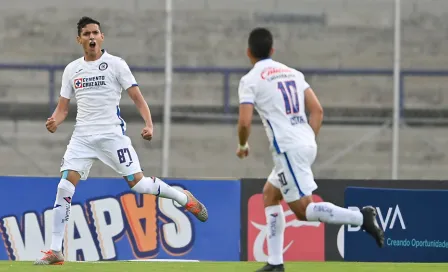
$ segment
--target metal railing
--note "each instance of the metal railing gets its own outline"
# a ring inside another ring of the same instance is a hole
[[[228,112],[230,108],[230,76],[234,74],[242,75],[248,71],[248,68],[223,67],[174,67],[172,72],[183,74],[221,74],[223,78],[222,87],[222,100],[224,113]],[[48,79],[49,87],[48,91],[49,97],[49,107],[50,111],[54,110],[56,93],[55,79],[56,72],[63,71],[65,66],[59,65],[31,64],[14,64],[0,63],[0,70],[25,70],[44,71],[48,72]],[[299,70],[309,77],[318,75],[323,76],[393,76],[393,69],[332,69],[318,68],[314,69],[300,68]],[[400,73],[400,111],[404,108],[405,88],[404,79],[407,77],[421,76],[432,77],[448,76],[448,70],[430,70],[408,69],[402,69]],[[165,73],[164,67],[152,67],[130,66],[131,70],[134,72],[159,73]]]

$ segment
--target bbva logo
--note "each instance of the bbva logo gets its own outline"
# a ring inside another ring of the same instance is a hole
[[[376,207],[377,213],[377,218],[381,228],[386,232],[388,228],[389,229],[393,229],[399,227],[404,230],[406,229],[406,225],[400,209],[399,204],[394,207],[388,207],[386,212],[385,208],[382,211],[380,207]],[[359,231],[361,227],[359,226],[355,226],[347,225],[347,232],[352,232]],[[361,210],[357,207],[348,207],[348,209],[355,210]]]

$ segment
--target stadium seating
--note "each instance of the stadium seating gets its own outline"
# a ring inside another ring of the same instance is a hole
[[[171,141],[170,164],[171,176],[182,177],[266,177],[270,172],[272,166],[267,139],[261,126],[254,126],[250,144],[253,151],[248,159],[241,162],[234,154],[236,146],[236,129],[234,125],[211,125],[173,124]],[[319,151],[314,169],[317,178],[389,178],[391,174],[392,134],[390,130],[377,127],[351,126],[325,126],[322,130],[319,140]],[[64,123],[55,134],[48,135],[43,122],[9,121],[1,121],[2,133],[0,133],[0,157],[5,158],[2,162],[0,171],[13,175],[57,175],[61,159],[73,128],[73,123]],[[445,169],[448,159],[441,146],[447,146],[446,129],[432,129],[430,135],[423,129],[404,128],[401,132],[400,142],[400,178],[442,179],[446,173]],[[155,128],[155,138],[150,142],[143,141],[140,136],[141,124],[128,124],[128,132],[139,155],[142,167],[149,175],[161,175],[162,127],[158,123]],[[116,176],[113,171],[100,163],[95,163],[91,172],[91,176]],[[361,144],[352,149],[349,147],[361,139],[366,139]]]
[[[248,32],[253,27],[264,24],[272,29],[276,37],[277,58],[292,66],[303,68],[393,68],[393,3],[385,0],[357,1],[353,0],[285,1],[270,1],[232,0],[224,5],[218,0],[209,1],[199,0],[186,2],[179,0],[175,2],[174,20],[173,59],[175,66],[193,66],[248,67],[244,49]],[[156,1],[136,1],[124,9],[121,0],[108,1],[107,8],[78,8],[90,2],[85,0],[75,5],[66,4],[58,6],[56,0],[45,0],[26,4],[27,8],[18,7],[23,0],[3,4],[0,10],[0,23],[5,30],[0,37],[2,48],[0,58],[3,62],[65,64],[80,55],[81,51],[75,40],[77,19],[83,15],[92,15],[103,23],[106,36],[105,47],[111,52],[124,57],[130,65],[143,66],[164,66],[164,22],[163,3]],[[425,69],[444,69],[448,60],[444,30],[448,22],[441,11],[448,8],[448,1],[433,2],[415,0],[403,2],[402,68]],[[361,106],[390,106],[392,94],[392,80],[385,77],[332,77],[310,78],[326,105],[355,104]],[[209,104],[212,96],[222,97],[222,78],[218,76],[195,75],[190,77],[186,75],[175,78],[176,104]],[[23,71],[0,75],[0,82],[21,82],[5,92],[4,99],[25,101],[38,92],[42,92],[41,98],[46,99],[46,76],[38,75],[24,79]],[[418,106],[447,106],[444,99],[431,103],[426,102],[444,83],[442,79],[422,78],[409,85],[407,96],[419,98]],[[139,79],[149,99],[160,101],[163,91],[163,76],[140,75]],[[273,22],[266,14],[284,14],[296,14],[284,23]],[[413,90],[432,89],[429,94],[416,95]],[[238,79],[236,75],[232,80],[232,86],[236,86]],[[296,7],[291,13],[288,7]]]

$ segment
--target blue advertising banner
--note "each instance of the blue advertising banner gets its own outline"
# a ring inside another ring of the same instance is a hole
[[[448,204],[448,190],[415,190],[348,187],[345,192],[345,207],[352,209],[359,209],[364,206],[371,205],[377,208],[377,219],[380,226],[385,232],[385,245],[382,249],[377,246],[372,237],[361,231],[359,227],[349,226],[345,227],[345,261],[374,262],[448,262],[448,220],[445,215]]]
[[[208,208],[209,218],[207,222],[202,223],[174,201],[149,195],[136,194],[131,191],[124,180],[117,178],[91,178],[77,185],[72,202],[70,219],[67,225],[63,248],[65,257],[69,261],[131,260],[152,258],[163,259],[177,259],[223,261],[238,261],[240,257],[240,180],[164,180],[171,185],[190,190]],[[0,235],[4,241],[0,248],[0,260],[34,260],[42,256],[41,250],[48,250],[51,244],[52,222],[52,210],[59,178],[25,177],[0,177]]]

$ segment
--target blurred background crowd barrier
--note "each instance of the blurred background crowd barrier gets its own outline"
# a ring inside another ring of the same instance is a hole
[[[267,139],[259,120],[255,122],[250,140],[252,152],[248,160],[240,161],[234,154],[236,143],[237,90],[239,79],[250,67],[245,54],[248,33],[253,27],[267,26],[275,35],[275,59],[302,70],[323,104],[325,112],[324,125],[318,139],[319,148],[314,170],[317,178],[370,179],[390,178],[392,170],[392,134],[394,83],[393,79],[394,57],[394,2],[389,0],[173,0],[172,7],[172,117],[169,156],[169,177],[211,177],[215,178],[246,177],[267,177],[273,165]],[[69,119],[52,136],[45,130],[45,120],[53,110],[58,97],[62,72],[65,65],[83,54],[76,40],[76,23],[81,16],[90,16],[100,21],[105,35],[104,48],[112,54],[123,57],[131,67],[153,113],[155,124],[155,138],[149,143],[139,137],[143,122],[125,92],[121,104],[122,114],[128,125],[128,134],[132,139],[145,172],[151,175],[160,175],[162,171],[162,127],[165,85],[165,2],[154,0],[63,1],[49,0],[32,1],[20,0],[10,1],[2,0],[0,7],[0,155],[2,159],[0,174],[7,175],[55,176],[73,128],[76,108],[73,100]],[[448,2],[443,0],[408,0],[401,3],[400,86],[400,120],[398,177],[410,179],[443,179],[447,159],[448,144],[446,84],[448,75],[447,18]],[[112,170],[99,162],[91,170],[91,177],[107,177],[116,176]]]

